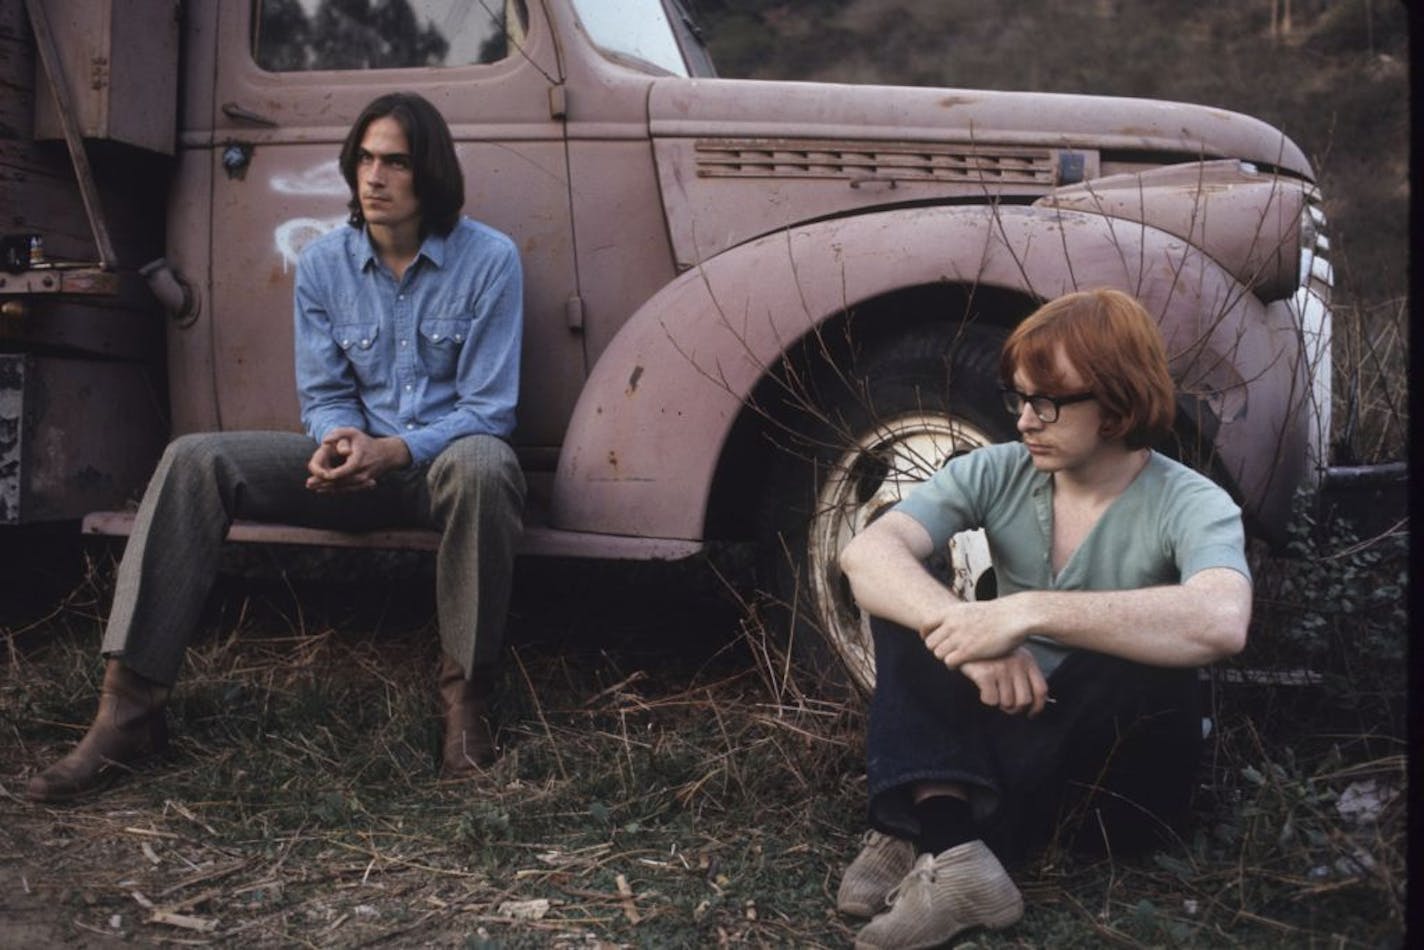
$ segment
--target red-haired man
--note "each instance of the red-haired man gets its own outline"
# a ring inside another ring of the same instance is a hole
[[[875,918],[858,934],[857,947],[937,946],[968,926],[1008,927],[1022,916],[1022,898],[999,859],[1043,839],[1069,802],[1094,808],[1112,842],[1181,816],[1188,803],[1201,736],[1196,669],[1244,648],[1252,594],[1239,510],[1227,493],[1203,476],[1149,448],[1170,429],[1176,403],[1160,333],[1138,301],[1116,290],[1073,293],[1047,303],[1017,327],[1005,344],[1000,368],[1005,406],[1015,417],[1023,441],[986,447],[955,459],[847,545],[839,559],[860,606],[871,615],[878,673],[867,742],[870,825],[865,847],[845,873],[837,900],[842,912]],[[998,598],[964,603],[934,577],[923,562],[959,531],[984,528],[995,565]]]

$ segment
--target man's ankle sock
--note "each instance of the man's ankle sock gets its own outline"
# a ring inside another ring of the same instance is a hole
[[[921,800],[913,805],[913,812],[920,825],[920,832],[914,841],[917,853],[936,855],[956,846],[976,839],[978,835],[974,827],[970,806],[967,800],[950,795],[935,795]]]

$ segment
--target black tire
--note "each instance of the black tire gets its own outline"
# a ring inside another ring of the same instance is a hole
[[[812,374],[807,388],[815,390],[798,416],[813,421],[790,425],[764,498],[761,545],[762,584],[779,607],[795,659],[820,680],[817,689],[842,690],[846,684],[868,693],[874,684],[874,657],[867,626],[835,561],[839,551],[854,533],[890,508],[910,486],[924,480],[952,457],[989,443],[1016,439],[1013,417],[1004,411],[999,393],[998,357],[1005,334],[996,327],[918,327],[861,355],[853,369]],[[965,564],[963,540],[957,537],[955,563],[942,565],[957,590],[969,596],[992,596],[986,547],[970,543],[970,562]]]

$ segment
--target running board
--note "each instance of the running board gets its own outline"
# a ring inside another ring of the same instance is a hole
[[[677,561],[699,554],[703,549],[702,542],[676,539],[645,538],[564,531],[541,525],[526,525],[518,550],[520,556],[633,561]],[[424,529],[402,529],[361,532],[350,532],[277,524],[237,521],[232,524],[227,536],[228,542],[301,545],[322,547],[414,550],[433,551],[438,547],[439,533]],[[135,514],[127,511],[98,511],[85,515],[80,530],[84,535],[127,536],[132,533]]]

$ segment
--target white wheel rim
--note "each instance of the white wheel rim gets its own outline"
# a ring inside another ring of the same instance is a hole
[[[980,428],[944,414],[917,412],[894,417],[863,436],[838,458],[824,479],[808,529],[809,593],[816,623],[856,684],[869,693],[875,681],[874,653],[866,616],[855,606],[837,563],[839,552],[854,535],[900,500],[914,486],[926,480],[953,457],[995,441]],[[975,540],[957,536],[951,544],[956,592],[972,597],[973,586],[988,563],[987,548],[979,531]]]

